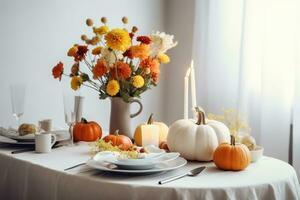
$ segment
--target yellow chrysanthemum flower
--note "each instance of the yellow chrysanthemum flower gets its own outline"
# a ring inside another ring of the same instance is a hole
[[[133,79],[132,83],[134,87],[139,88],[143,87],[144,85],[144,79],[141,75],[137,75],[133,77]]]
[[[107,85],[106,90],[107,94],[111,95],[109,96],[114,96],[118,93],[120,89],[120,85],[119,85],[118,81],[114,80],[110,80]]]
[[[76,46],[72,46],[74,47],[71,47],[68,51],[67,55],[71,57],[75,56],[78,50],[78,47]]]
[[[99,47],[95,47],[92,51],[92,54],[95,55],[99,55],[101,52],[102,47],[101,46],[97,46]]]
[[[73,76],[71,80],[71,88],[76,91],[76,90],[80,88],[80,87],[83,82],[82,77],[78,76]]]
[[[96,29],[94,26],[93,31],[95,34],[103,35],[109,32],[109,27],[104,25],[105,26],[101,26],[97,28]]]
[[[158,58],[160,62],[165,64],[170,62],[170,60],[169,56],[163,53],[161,54],[160,55],[159,53]]]
[[[108,33],[105,35],[106,45],[112,49],[115,50],[125,51],[130,47],[131,43],[131,39],[128,32],[126,30],[118,28],[114,28],[116,29],[113,29]]]

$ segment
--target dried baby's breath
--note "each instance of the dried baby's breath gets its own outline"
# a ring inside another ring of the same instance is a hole
[[[221,115],[217,115],[210,113],[208,115],[208,119],[210,119],[220,121],[224,123],[229,129],[231,134],[236,137],[237,137],[239,132],[251,133],[250,132],[251,130],[247,122],[242,115],[243,114],[238,113],[235,109],[228,108],[230,109],[223,109],[223,114]]]
[[[99,139],[91,145],[91,154],[94,155],[99,152],[105,151],[118,152],[119,154],[119,158],[122,159],[138,159],[139,157],[139,152],[134,148],[131,149],[133,150],[124,151],[117,147],[112,145],[111,142],[106,142],[102,139]]]

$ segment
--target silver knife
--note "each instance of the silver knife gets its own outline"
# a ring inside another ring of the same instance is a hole
[[[21,149],[12,151],[11,154],[17,154],[27,152],[35,151],[35,147],[31,147],[29,148]],[[58,148],[64,146],[62,145],[55,145],[51,148],[53,149]]]
[[[85,163],[80,163],[76,165],[69,167],[63,170],[66,171],[79,167],[80,166],[86,165],[85,164],[87,163],[83,162]]]
[[[170,177],[165,179],[158,182],[158,184],[161,184],[159,185],[163,184],[173,181],[186,176],[192,176],[192,177],[197,175],[203,171],[206,167],[204,166],[196,168],[195,168],[186,173]]]
[[[117,167],[117,166],[113,164],[106,161],[103,161],[102,165],[107,168],[112,169],[118,168]],[[86,165],[86,162],[82,163],[80,163],[73,166],[69,167],[63,170],[66,171],[67,171],[78,167]]]

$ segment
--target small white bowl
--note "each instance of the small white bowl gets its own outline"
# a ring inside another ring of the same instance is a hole
[[[251,162],[257,162],[263,155],[264,148],[261,146],[256,146],[254,150],[250,151],[251,155]]]

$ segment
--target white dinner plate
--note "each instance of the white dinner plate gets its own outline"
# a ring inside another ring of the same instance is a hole
[[[94,161],[102,163],[102,162],[106,162],[114,164],[119,168],[121,169],[138,170],[142,170],[154,168],[156,164],[173,160],[179,157],[180,153],[152,153],[146,154],[146,158],[134,159],[120,159],[116,153],[107,151],[103,151],[105,152],[100,152],[96,154],[93,158]]]
[[[135,170],[120,169],[115,165],[110,163],[104,162],[101,163],[91,159],[86,163],[86,165],[92,168],[97,169],[103,171],[111,172],[116,173],[138,174],[142,174],[155,173],[168,171],[177,169],[187,164],[187,162],[184,158],[180,157],[179,157],[174,160],[163,162],[156,164],[153,169]]]
[[[30,141],[26,142],[19,141],[3,136],[0,135],[0,143],[5,144],[21,145],[34,145],[34,142]]]
[[[34,141],[34,134],[28,134],[23,136],[17,135],[9,135],[5,136],[15,140],[24,141],[24,142],[31,141],[31,142]]]
[[[24,136],[10,135],[2,135],[0,138],[0,143],[10,144],[19,145],[34,145],[35,143],[34,138],[34,134],[29,134]],[[68,131],[64,130],[61,130],[57,131],[52,131],[51,133],[55,134],[57,142],[69,140],[70,139],[70,135]]]
[[[9,135],[5,136],[8,137],[12,139],[24,142],[31,142],[29,141],[33,142],[35,138],[34,134],[28,134],[23,136],[15,135]],[[69,131],[65,130],[55,130],[57,131],[52,131],[49,133],[55,134],[57,138],[57,141],[62,141],[70,139],[70,136]]]
[[[5,143],[14,144],[18,142],[18,141],[15,140],[4,136],[0,135],[0,141],[1,143]]]

